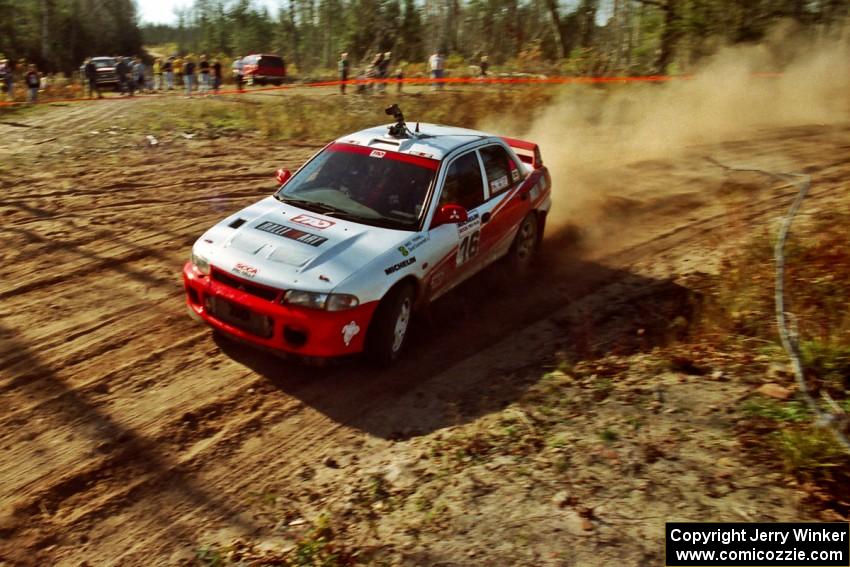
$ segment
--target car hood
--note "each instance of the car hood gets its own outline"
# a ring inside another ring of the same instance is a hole
[[[387,251],[397,247],[410,237],[411,232],[381,228],[330,217],[279,202],[273,197],[269,197],[223,220],[205,233],[196,243],[195,250],[208,258],[214,268],[273,287],[287,289],[294,288],[315,291],[329,291]]]

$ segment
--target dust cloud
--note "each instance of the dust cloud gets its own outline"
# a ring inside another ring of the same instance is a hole
[[[555,102],[545,109],[530,127],[500,124],[503,131],[538,143],[553,179],[554,203],[549,226],[600,224],[613,202],[628,206],[628,199],[622,198],[635,176],[642,176],[642,165],[659,170],[658,160],[677,157],[691,146],[744,138],[755,129],[841,122],[850,119],[850,41],[790,43],[781,29],[760,45],[723,49],[691,77],[659,84],[648,83],[564,88]],[[683,192],[688,188],[672,182],[667,187],[655,186],[659,193]],[[499,132],[492,123],[484,126]]]

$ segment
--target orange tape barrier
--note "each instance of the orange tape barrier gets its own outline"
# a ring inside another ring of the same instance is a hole
[[[694,79],[695,75],[648,75],[642,76],[584,77],[525,77],[519,78],[497,77],[450,77],[437,79],[425,77],[409,78],[366,79],[334,80],[245,89],[225,89],[214,93],[210,90],[208,94],[225,95],[239,95],[261,92],[307,88],[337,86],[345,85],[350,86],[381,84],[407,84],[430,85],[444,84],[501,85],[535,84],[544,85],[642,83],[658,83]],[[0,101],[0,107],[17,106],[32,104],[45,104],[90,101],[121,101],[130,100],[134,97],[106,97],[102,98],[79,97],[75,98],[53,99],[40,100],[35,103],[4,101]],[[782,76],[782,73],[752,73],[752,78],[776,78]],[[174,94],[180,95],[183,89],[175,87]],[[197,88],[190,96],[200,96]],[[163,90],[154,94],[166,94]]]

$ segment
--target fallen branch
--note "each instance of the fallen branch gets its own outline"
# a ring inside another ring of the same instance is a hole
[[[840,429],[847,417],[844,413],[830,413],[822,410],[810,392],[804,375],[800,357],[796,321],[793,315],[785,312],[785,283],[784,279],[785,257],[784,252],[787,239],[794,219],[811,187],[811,177],[805,174],[795,173],[776,173],[756,168],[733,167],[725,165],[710,157],[706,157],[706,160],[728,171],[759,173],[790,184],[797,188],[797,194],[783,220],[774,247],[775,271],[775,314],[782,346],[791,360],[793,370],[799,390],[817,419],[814,425],[828,428],[846,451],[850,452],[850,442],[844,432]],[[789,332],[788,325],[789,319],[795,329]]]

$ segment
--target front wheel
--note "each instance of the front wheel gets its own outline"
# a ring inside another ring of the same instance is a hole
[[[530,270],[538,245],[538,223],[536,214],[532,212],[523,219],[508,255],[508,260],[515,275],[525,276]]]
[[[411,285],[403,284],[394,288],[384,297],[377,309],[369,330],[366,347],[368,357],[375,363],[381,366],[388,366],[398,359],[406,341],[413,312],[414,298],[414,291]]]

